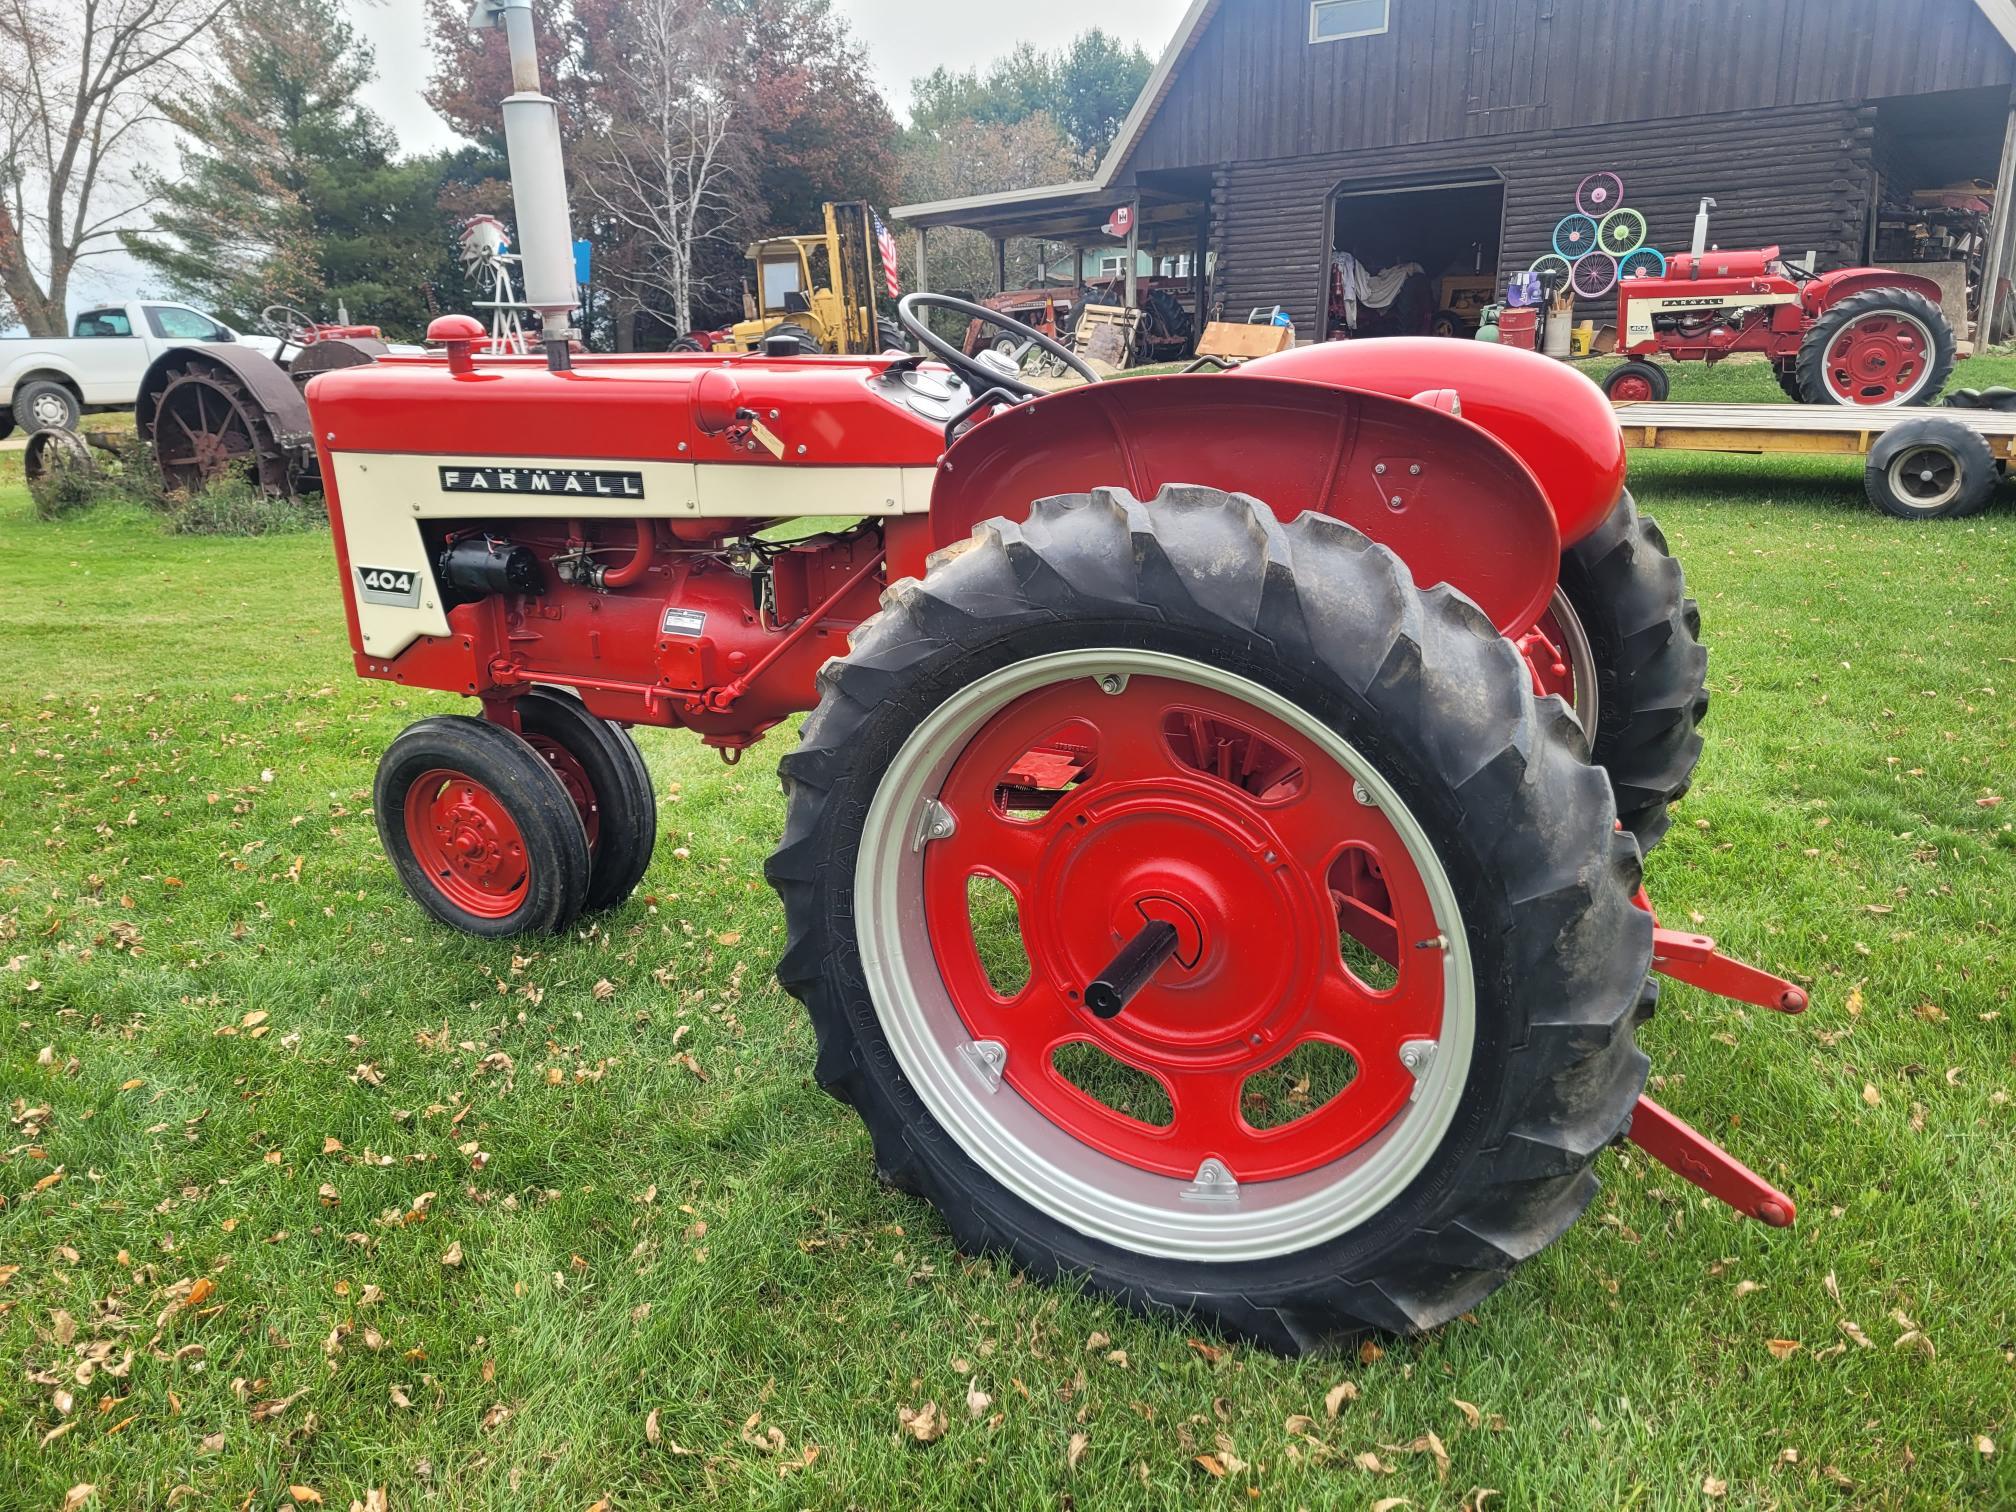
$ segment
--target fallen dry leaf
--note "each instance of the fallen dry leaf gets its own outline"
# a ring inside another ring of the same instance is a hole
[[[975,1419],[983,1417],[993,1401],[992,1396],[978,1388],[976,1377],[969,1380],[966,1396],[966,1405],[970,1416]]]
[[[1186,1345],[1209,1363],[1216,1364],[1222,1359],[1225,1351],[1195,1338],[1186,1339]]]
[[[1208,1453],[1194,1455],[1194,1462],[1214,1478],[1222,1478],[1227,1474],[1225,1465],[1214,1456]]]
[[[1360,1394],[1358,1389],[1353,1382],[1347,1380],[1339,1383],[1331,1388],[1325,1397],[1325,1410],[1328,1417],[1334,1419],[1338,1417],[1344,1403],[1357,1400]]]
[[[662,1434],[659,1409],[653,1408],[647,1415],[644,1427],[644,1431],[647,1442],[655,1447],[662,1441]]]
[[[289,1485],[287,1494],[299,1505],[321,1505],[325,1499],[320,1492],[306,1485]]]
[[[1451,1398],[1452,1403],[1461,1411],[1469,1427],[1473,1429],[1481,1427],[1482,1423],[1482,1415],[1480,1409],[1473,1404],[1462,1399]]]
[[[1859,1347],[1865,1349],[1874,1348],[1873,1343],[1866,1335],[1859,1325],[1845,1318],[1838,1321],[1839,1330]]]
[[[906,1434],[919,1444],[928,1444],[942,1437],[946,1430],[948,1423],[938,1404],[934,1401],[927,1401],[921,1409],[913,1409],[907,1406],[900,1408],[898,1413],[900,1434]]]
[[[1803,1347],[1799,1341],[1779,1338],[1774,1338],[1766,1340],[1766,1348],[1774,1358],[1782,1361],[1789,1358]]]
[[[97,1487],[91,1483],[80,1483],[75,1485],[67,1492],[63,1505],[63,1512],[71,1512],[93,1498]]]
[[[1385,1351],[1374,1341],[1367,1339],[1362,1342],[1358,1351],[1358,1357],[1362,1365],[1369,1366],[1383,1357]]]
[[[215,1283],[210,1277],[201,1277],[194,1282],[184,1300],[186,1306],[192,1309],[198,1307],[217,1291]]]
[[[1705,1476],[1701,1485],[1702,1494],[1711,1499],[1719,1499],[1725,1496],[1728,1488],[1725,1480],[1711,1476]]]
[[[1067,1449],[1067,1468],[1075,1472],[1089,1444],[1089,1436],[1082,1431],[1072,1434]]]
[[[463,1259],[462,1248],[458,1240],[452,1243],[440,1258],[440,1264],[445,1267],[455,1268],[461,1266]]]
[[[1976,1435],[1974,1442],[1974,1447],[1977,1453],[1985,1457],[1993,1456],[1997,1450],[1994,1440],[1986,1434]]]
[[[1862,1094],[1862,1099],[1867,1106],[1874,1107],[1879,1106],[1881,1102],[1881,1094],[1877,1087],[1872,1083],[1865,1082]]]
[[[1380,1499],[1372,1505],[1371,1512],[1395,1512],[1395,1509],[1412,1506],[1411,1500],[1404,1497],[1390,1497]]]
[[[1393,1474],[1394,1468],[1386,1464],[1374,1453],[1367,1451],[1353,1455],[1353,1462],[1360,1470],[1376,1474]]]

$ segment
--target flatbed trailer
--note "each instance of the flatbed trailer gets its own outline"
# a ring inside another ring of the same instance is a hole
[[[1986,508],[2016,449],[2016,413],[1987,409],[1939,407],[1862,408],[1769,403],[1748,405],[1719,403],[1633,402],[1617,405],[1616,412],[1627,448],[1643,450],[1865,457],[1865,483],[1872,505],[1899,518],[1961,518]]]

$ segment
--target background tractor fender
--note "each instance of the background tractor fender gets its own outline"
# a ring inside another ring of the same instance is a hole
[[[1309,510],[1339,518],[1395,551],[1422,588],[1446,581],[1472,598],[1502,631],[1521,634],[1542,615],[1557,583],[1561,545],[1547,497],[1521,457],[1477,425],[1408,399],[1283,378],[1251,379],[1235,384],[1214,376],[1169,376],[1108,382],[1071,389],[999,413],[965,434],[947,453],[934,486],[930,519],[934,547],[957,543],[988,517],[1025,518],[1036,499],[1120,486],[1145,502],[1173,483],[1248,493],[1286,522]]]
[[[1904,290],[1924,297],[1936,307],[1941,305],[1945,293],[1937,283],[1921,276],[1887,269],[1864,267],[1837,270],[1808,281],[1802,290],[1805,305],[1816,314],[1824,312],[1848,297],[1879,288]]]
[[[1614,409],[1598,387],[1578,371],[1550,358],[1493,344],[1422,337],[1316,344],[1250,362],[1231,375],[1240,378],[1289,378],[1410,398],[1429,390],[1456,389],[1463,418],[1493,435],[1527,465],[1551,503],[1563,545],[1573,545],[1601,525],[1614,509],[1626,476],[1626,454]]]
[[[312,423],[304,398],[283,369],[269,357],[249,348],[221,344],[171,348],[155,360],[144,375],[135,405],[136,428],[141,442],[152,445],[160,402],[172,372],[207,367],[233,376],[266,413],[277,441],[284,447],[307,443],[312,435]]]

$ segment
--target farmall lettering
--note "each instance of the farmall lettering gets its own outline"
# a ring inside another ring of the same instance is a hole
[[[559,467],[492,466],[444,467],[439,468],[442,492],[450,493],[510,493],[549,494],[567,497],[607,499],[644,499],[645,493],[642,473]]]
[[[1768,306],[1795,303],[1800,296],[1795,292],[1748,292],[1719,296],[1703,296],[1641,299],[1626,297],[1627,320],[1625,346],[1634,349],[1639,343],[1652,341],[1656,335],[1655,317],[1666,315],[1705,314],[1717,311],[1730,312]]]

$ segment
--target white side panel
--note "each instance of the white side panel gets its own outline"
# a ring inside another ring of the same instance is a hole
[[[936,469],[826,467],[785,464],[703,464],[637,460],[337,452],[332,459],[353,578],[367,572],[415,575],[417,604],[372,603],[353,580],[365,654],[390,660],[420,637],[446,635],[449,629],[418,524],[422,519],[695,518],[770,520],[811,516],[878,516],[927,512]],[[445,487],[444,474],[462,487]]]

